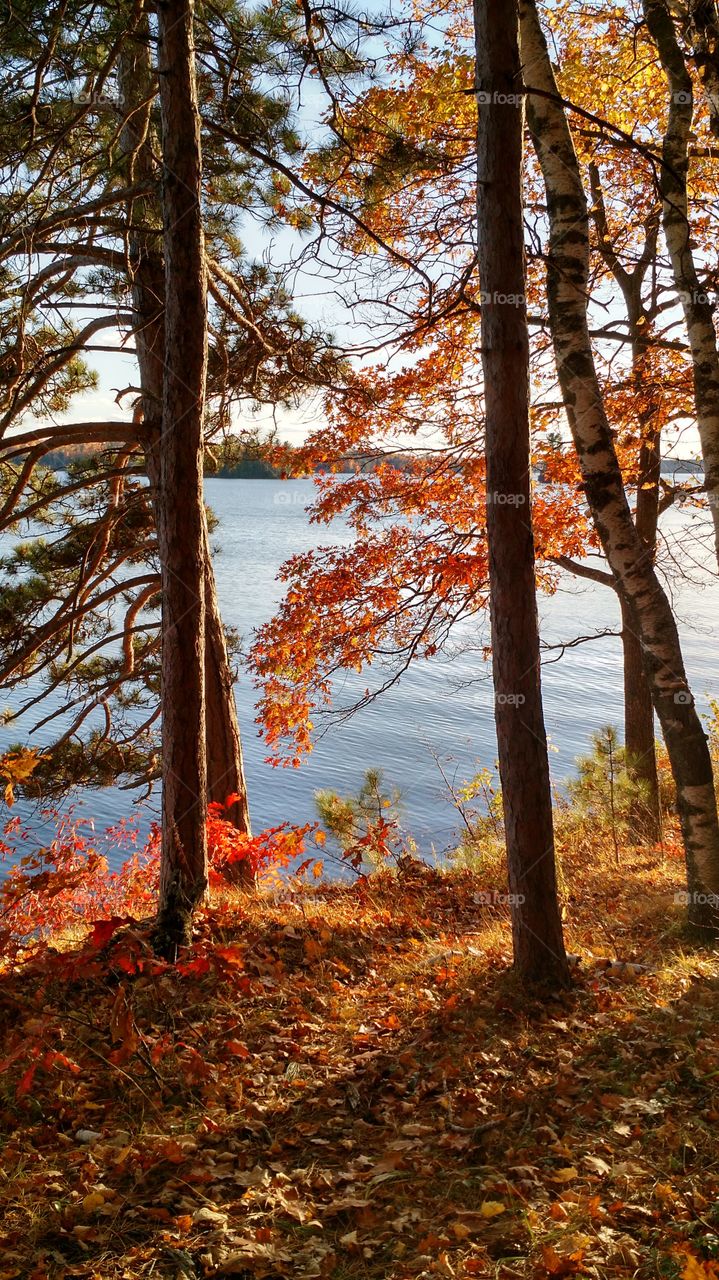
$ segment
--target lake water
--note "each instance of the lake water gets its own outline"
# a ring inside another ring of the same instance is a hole
[[[329,727],[301,769],[276,769],[265,763],[266,749],[255,724],[254,692],[245,672],[235,688],[243,736],[252,821],[255,830],[287,820],[301,824],[316,817],[312,795],[321,787],[347,793],[357,789],[367,767],[382,767],[386,783],[402,789],[403,823],[424,853],[450,848],[458,823],[435,759],[438,755],[448,776],[461,784],[483,766],[493,767],[496,752],[490,675],[480,651],[489,637],[486,620],[462,624],[454,637],[452,652],[414,666],[394,688],[349,720]],[[350,533],[342,524],[329,529],[310,525],[304,507],[313,494],[312,481],[208,480],[207,500],[221,522],[212,539],[217,548],[216,573],[224,620],[249,642],[253,628],[270,617],[282,593],[275,574],[289,555],[322,542],[350,541]],[[586,750],[592,732],[611,722],[622,729],[622,670],[619,638],[607,637],[567,650],[558,662],[555,649],[546,653],[543,674],[545,714],[553,778],[559,784],[573,773],[575,758]],[[719,613],[719,584],[696,568],[691,583],[673,584],[672,594],[679,619],[690,683],[701,711],[708,710],[708,698],[719,695],[719,661],[713,633]],[[567,576],[555,596],[539,598],[543,639],[550,645],[619,626],[619,613],[613,591]],[[77,807],[101,828],[133,812],[132,793],[109,789],[76,796]],[[704,553],[693,531],[702,518],[684,509],[668,513],[666,560],[680,542],[700,564]],[[352,702],[368,681],[351,675],[337,691],[336,705]],[[150,800],[140,810],[142,827],[158,815],[158,802]],[[37,812],[23,803],[17,811],[42,834]],[[17,724],[2,731],[0,746],[23,737]]]

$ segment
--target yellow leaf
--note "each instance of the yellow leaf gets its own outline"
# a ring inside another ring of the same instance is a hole
[[[668,1183],[660,1183],[655,1184],[654,1191],[654,1196],[662,1203],[668,1205],[673,1205],[677,1200],[677,1194],[674,1188]]]
[[[705,1263],[692,1255],[686,1254],[686,1262],[681,1274],[681,1280],[716,1280],[717,1269],[715,1263]]]
[[[460,1241],[466,1240],[472,1233],[471,1228],[465,1224],[458,1222],[452,1224],[452,1231],[456,1239]]]
[[[84,1197],[83,1202],[83,1210],[87,1213],[91,1213],[103,1206],[105,1202],[105,1196],[100,1192],[92,1192]]]
[[[505,1205],[497,1201],[485,1201],[480,1207],[479,1211],[482,1217],[489,1219],[496,1217],[505,1212]]]
[[[578,1171],[575,1166],[568,1166],[560,1169],[552,1176],[550,1180],[556,1183],[563,1184],[570,1182],[579,1176]]]

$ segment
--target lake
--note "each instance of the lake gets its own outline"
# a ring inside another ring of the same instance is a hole
[[[301,769],[276,769],[265,762],[266,749],[255,724],[254,690],[243,672],[236,688],[254,830],[288,820],[296,824],[315,819],[313,795],[321,787],[348,793],[358,788],[367,767],[383,768],[386,783],[402,789],[403,823],[425,854],[450,848],[458,824],[435,758],[439,757],[448,776],[461,784],[483,766],[493,767],[496,753],[491,679],[481,651],[488,638],[488,620],[476,620],[459,626],[450,652],[414,666],[395,687],[347,721],[327,727]],[[249,642],[253,628],[271,616],[281,594],[276,571],[288,556],[318,543],[351,540],[343,523],[330,529],[310,525],[304,508],[314,492],[312,481],[207,480],[206,498],[220,522],[212,541],[218,549],[215,564],[223,619]],[[622,670],[619,638],[607,637],[567,649],[557,662],[557,650],[546,651],[543,669],[544,704],[553,779],[559,785],[573,773],[576,756],[586,751],[592,732],[611,722],[622,729]],[[691,686],[701,711],[708,711],[708,698],[719,694],[719,660],[713,634],[719,613],[719,583],[700,570],[707,557],[695,529],[707,530],[701,515],[682,508],[665,516],[666,559],[669,563],[679,543],[690,548],[694,581],[671,584]],[[552,645],[606,629],[619,630],[619,612],[613,591],[566,575],[556,595],[539,598],[543,640]],[[133,812],[131,793],[108,789],[75,796],[78,811],[102,828]],[[337,690],[336,706],[351,703],[369,679],[350,675]],[[33,807],[23,803],[15,810],[42,835],[42,826]],[[157,800],[150,800],[139,810],[142,827],[158,816]],[[23,738],[17,723],[3,730],[0,746]]]

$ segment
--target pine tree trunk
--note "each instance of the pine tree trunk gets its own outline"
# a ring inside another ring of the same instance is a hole
[[[127,213],[133,229],[128,239],[130,276],[132,284],[133,322],[140,378],[139,420],[143,422],[146,436],[145,465],[155,499],[160,491],[160,447],[164,353],[164,271],[158,202],[150,195],[136,199]],[[250,821],[240,733],[235,702],[233,673],[230,667],[209,547],[206,556],[205,609],[206,613],[205,662],[207,786],[208,800],[223,803],[231,793],[239,798],[227,811],[226,816],[242,834],[250,834]],[[120,142],[132,178],[153,181],[156,171],[150,113],[156,85],[151,61],[148,24],[145,18],[138,38],[128,43],[121,56],[120,86],[128,118]],[[248,865],[241,863],[237,881],[248,887],[255,883]]]
[[[476,76],[478,95],[478,242],[481,289],[482,354],[486,419],[487,511],[495,716],[505,825],[515,967],[523,982],[557,989],[569,981],[557,893],[550,780],[540,684],[540,659],[530,492],[529,355],[525,286],[522,179],[523,99],[521,89],[517,0],[475,0]]]
[[[205,577],[206,641],[206,658],[205,667],[207,724],[206,728],[207,778],[208,801],[224,804],[230,794],[238,797],[222,815],[244,834],[251,835],[251,830],[241,740],[236,711],[233,674],[229,662],[212,567]],[[255,875],[247,861],[231,864],[231,878],[234,883],[248,889],[255,886]],[[206,558],[210,564],[209,548]]]
[[[693,255],[687,190],[689,142],[692,130],[693,106],[693,85],[674,28],[673,20],[665,0],[644,0],[643,7],[649,33],[656,44],[669,89],[668,119],[663,140],[659,183],[663,208],[663,227],[675,284],[683,309],[691,353],[696,417],[704,465],[707,498],[714,527],[716,556],[719,562],[719,354],[713,316],[713,305],[699,279]]]
[[[559,381],[582,473],[588,504],[628,619],[641,644],[645,670],[671,762],[686,854],[690,922],[712,934],[719,928],[719,825],[708,742],[688,688],[674,615],[632,519],[595,368],[587,318],[589,279],[589,237],[587,205],[571,134],[558,96],[552,66],[533,0],[520,0],[523,63],[532,70],[528,86],[528,123],[544,179],[550,228],[547,277],[548,308]]]
[[[165,267],[165,347],[158,508],[158,535],[162,573],[162,735],[162,847],[157,942],[161,953],[172,958],[191,938],[193,911],[207,893],[207,786],[205,736],[205,619],[206,543],[203,495],[203,429],[207,350],[206,266],[201,208],[201,150],[194,61],[192,0],[160,0],[157,6],[163,171],[163,236]]]

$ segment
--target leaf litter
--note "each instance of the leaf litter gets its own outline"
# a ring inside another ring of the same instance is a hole
[[[5,972],[2,997],[2,1208],[0,1280],[166,1278],[211,1276],[381,1278],[629,1276],[718,1280],[719,1234],[719,962],[714,948],[690,946],[666,924],[676,871],[638,856],[622,869],[627,908],[608,919],[602,911],[603,872],[585,872],[566,924],[570,943],[583,958],[568,996],[543,1005],[519,993],[511,977],[509,923],[500,906],[477,898],[486,883],[474,872],[443,873],[414,864],[399,876],[384,872],[351,885],[302,887],[253,900],[232,894],[200,916],[196,946],[173,969],[153,958],[144,925],[123,926],[103,943],[44,954]]]

